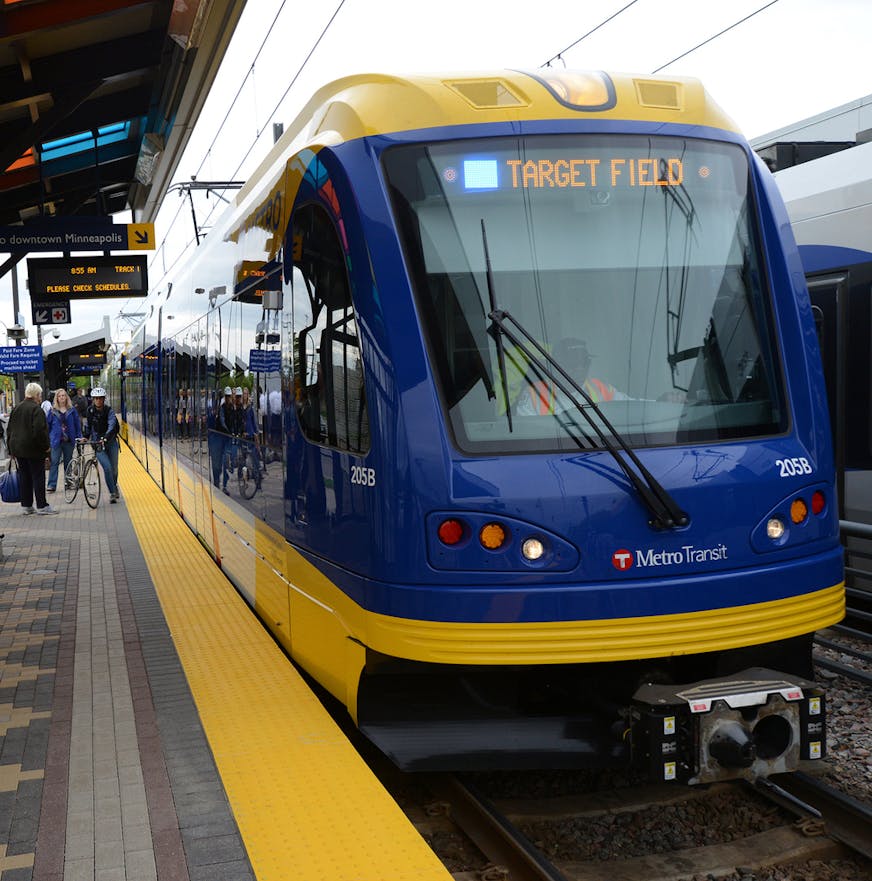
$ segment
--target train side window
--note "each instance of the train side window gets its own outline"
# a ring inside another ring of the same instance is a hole
[[[295,245],[293,283],[295,331],[295,375],[298,415],[303,432],[311,441],[355,453],[365,453],[369,447],[369,431],[362,363],[345,254],[335,228],[326,211],[319,206],[310,204],[299,208],[294,217],[292,234]]]

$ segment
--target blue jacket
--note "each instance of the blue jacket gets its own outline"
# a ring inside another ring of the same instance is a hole
[[[82,437],[81,423],[78,413],[75,408],[70,406],[65,413],[53,408],[48,412],[47,419],[49,433],[50,445],[53,449],[61,443],[63,423],[66,423],[67,436],[69,441],[73,441],[77,438]]]
[[[250,405],[244,409],[244,433],[248,438],[252,438],[256,436],[258,432],[258,428],[253,406]]]

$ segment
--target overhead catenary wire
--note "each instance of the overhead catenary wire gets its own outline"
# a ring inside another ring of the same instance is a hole
[[[270,26],[265,30],[265,34],[257,50],[246,75],[241,81],[236,93],[229,103],[224,117],[218,127],[196,170],[194,177],[198,176],[202,170],[241,95],[250,75],[254,73],[257,62],[264,50],[275,25],[287,4],[287,0],[281,0]],[[193,242],[192,238],[185,245],[178,256],[168,267],[164,267],[161,280],[172,270]],[[183,206],[181,201],[163,236],[165,240],[174,227]],[[163,246],[155,255],[152,265],[158,258],[158,254],[163,250]],[[121,308],[120,313],[122,313],[129,302],[129,299]]]
[[[775,4],[779,0],[770,0],[766,4],[723,29],[710,37],[656,68],[650,73],[655,74],[717,39]],[[564,60],[563,55],[573,48],[635,4],[639,0],[630,0],[632,1],[609,16],[573,42],[538,67],[549,67],[553,61]]]
[[[672,64],[711,42],[752,18],[761,12],[777,3],[779,0],[771,0],[768,3],[724,29],[664,64],[656,68],[651,73],[656,74]]]
[[[608,17],[568,46],[539,66],[540,68],[549,66],[553,61],[562,60],[563,54],[576,46],[585,39],[607,24],[636,3],[639,0],[633,0]]]
[[[263,128],[259,131],[230,177],[235,178],[256,145],[262,133],[267,129],[270,122],[274,117],[282,103],[286,98],[290,91],[309,62],[335,20],[345,3],[345,0],[340,0],[335,10],[317,38],[300,66],[292,78],[284,92],[265,121]],[[203,223],[208,222],[217,206],[213,206]]]
[[[345,0],[340,0],[334,12],[321,32],[280,98],[267,118],[262,128],[238,164],[231,177],[235,178],[240,169],[254,148],[261,134],[265,131],[281,105],[305,68],[329,30],[345,3]]]
[[[282,0],[270,26],[265,30],[265,35],[253,59],[246,75],[241,82],[236,94],[228,106],[227,111],[197,169],[196,173],[198,176],[215,144],[229,118],[232,111],[240,97],[249,77],[253,73],[258,60],[263,51],[276,23],[288,0]]]

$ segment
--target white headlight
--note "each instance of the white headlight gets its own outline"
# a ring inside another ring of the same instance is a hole
[[[782,520],[776,517],[773,517],[768,520],[766,529],[768,537],[773,540],[779,540],[784,534],[785,530],[785,526]]]
[[[540,559],[544,553],[544,545],[539,539],[533,538],[529,538],[522,543],[522,554],[527,560],[534,561]]]

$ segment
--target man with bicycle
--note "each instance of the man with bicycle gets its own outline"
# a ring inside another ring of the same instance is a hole
[[[219,407],[217,418],[217,431],[224,436],[225,444],[221,457],[222,465],[222,490],[225,494],[230,495],[227,486],[230,473],[233,469],[238,445],[238,438],[243,428],[241,416],[234,402],[233,390],[229,386],[224,389],[225,400]],[[239,394],[241,402],[241,388]]]
[[[102,442],[102,449],[96,446],[96,456],[102,467],[110,497],[110,503],[115,504],[119,497],[117,482],[118,478],[118,463],[120,446],[118,441],[119,423],[113,410],[106,402],[106,391],[101,387],[95,387],[91,392],[91,403],[86,411],[85,437],[94,442]]]
[[[245,453],[251,453],[250,457],[255,469],[254,479],[259,490],[263,471],[261,461],[260,445],[258,441],[258,426],[253,404],[250,398],[250,392],[247,387],[235,389],[241,396],[238,400],[237,405],[241,414],[240,421],[244,438]],[[241,456],[239,466],[240,477],[246,456]]]

